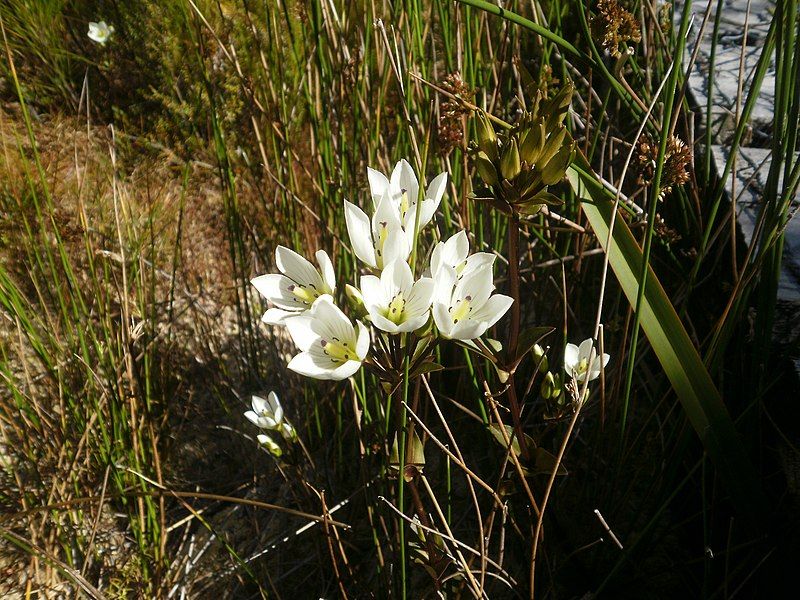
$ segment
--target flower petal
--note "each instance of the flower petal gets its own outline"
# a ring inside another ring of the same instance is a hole
[[[379,202],[382,197],[389,192],[390,183],[388,178],[382,173],[374,169],[368,167],[367,170],[368,180],[373,201],[373,209],[376,209]]]
[[[386,304],[387,300],[384,296],[384,290],[380,279],[373,275],[361,276],[360,283],[360,291],[364,301],[365,305],[368,309],[372,306],[380,306]]]
[[[321,338],[330,340],[335,338],[343,342],[354,342],[356,337],[354,328],[348,317],[334,304],[333,299],[330,295],[323,295],[318,298],[311,307],[310,314],[312,318],[311,325],[311,329]]]
[[[399,228],[390,228],[384,245],[382,253],[383,263],[385,265],[397,260],[406,261],[410,255],[411,249],[411,245],[403,230]]]
[[[287,318],[300,315],[299,311],[289,311],[277,308],[269,308],[264,314],[260,320],[266,324],[273,325],[284,325]]]
[[[476,310],[470,315],[469,319],[485,323],[487,329],[499,321],[509,309],[513,303],[513,298],[502,294],[493,294],[480,308]]]
[[[288,290],[295,283],[286,276],[279,274],[265,274],[257,277],[251,280],[251,283],[262,296],[280,308],[287,310],[303,310],[309,307]]]
[[[312,330],[313,318],[307,313],[302,315],[288,318],[284,322],[291,337],[296,346],[303,352],[307,351],[320,337]]]
[[[335,276],[335,271],[331,260],[327,253],[323,250],[318,250],[315,255],[318,263],[320,267],[324,288],[321,292],[324,293],[334,293],[336,285]]]
[[[356,346],[356,354],[362,362],[370,351],[370,335],[369,330],[361,321],[357,321],[358,331]]]
[[[414,283],[406,298],[405,313],[411,318],[417,317],[423,314],[427,315],[427,312],[432,303],[435,286],[433,278],[423,277]]]
[[[419,198],[419,186],[417,178],[411,166],[405,159],[401,159],[396,165],[391,176],[391,191],[395,194],[401,194],[404,189],[406,192],[410,206],[416,203]]]
[[[564,357],[564,369],[570,374],[572,374],[579,361],[579,347],[573,344],[569,343],[565,346]]]
[[[433,305],[433,311],[434,321],[438,330],[443,337],[449,338],[454,325],[449,309],[449,305],[441,302],[435,302]]]
[[[372,238],[372,231],[370,221],[366,214],[359,208],[345,199],[345,216],[348,233],[353,251],[360,260],[372,268],[376,268],[376,262],[375,251]]]
[[[305,286],[311,286],[321,293],[324,283],[320,274],[314,266],[306,259],[292,250],[283,246],[278,246],[275,252],[276,264],[281,272],[296,283]]]

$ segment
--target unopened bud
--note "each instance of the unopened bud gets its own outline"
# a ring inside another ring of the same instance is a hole
[[[485,152],[481,151],[475,156],[475,166],[480,176],[488,186],[492,186],[497,183],[498,179],[496,168]]]
[[[543,374],[547,372],[549,367],[549,362],[546,355],[545,350],[538,344],[533,345],[533,355],[538,364],[538,368],[539,372]]]
[[[497,152],[497,138],[494,129],[485,112],[478,110],[477,117],[477,136],[479,148],[491,158],[496,158]]]
[[[500,163],[500,168],[502,179],[510,180],[514,179],[520,172],[521,168],[520,156],[516,140],[512,138],[509,143],[502,156]]]
[[[368,313],[364,303],[363,297],[360,290],[349,284],[345,284],[345,293],[348,303],[356,318],[361,318],[367,315]]]

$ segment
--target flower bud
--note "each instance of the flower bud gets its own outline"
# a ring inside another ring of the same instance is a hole
[[[551,133],[535,162],[537,170],[542,171],[545,167],[561,148],[566,136],[566,129],[562,124],[556,131]]]
[[[533,354],[535,361],[539,364],[538,368],[539,372],[543,374],[547,372],[549,366],[547,357],[544,349],[538,344],[534,344],[533,349]]]
[[[544,146],[546,134],[544,123],[542,121],[538,121],[529,126],[521,137],[519,149],[521,159],[530,164],[535,164]]]
[[[541,170],[541,174],[542,182],[546,185],[552,185],[557,183],[563,179],[565,173],[574,156],[574,146],[570,144],[561,147],[552,159]]]
[[[512,138],[509,143],[502,156],[500,163],[500,168],[502,179],[510,180],[514,179],[520,172],[521,168],[520,156],[516,140]]]
[[[368,314],[368,312],[365,306],[362,294],[357,288],[349,284],[345,284],[345,293],[348,304],[353,312],[354,316],[358,319],[362,318]]]
[[[278,444],[274,442],[270,436],[263,434],[259,434],[257,437],[258,442],[266,448],[274,457],[279,458],[282,454],[282,450]]]
[[[477,136],[479,148],[490,157],[496,157],[497,153],[497,138],[494,129],[485,112],[479,111],[477,114]]]
[[[480,176],[488,186],[492,186],[496,184],[498,180],[497,172],[494,165],[485,152],[481,151],[476,156],[474,160],[475,161],[475,165]]]
[[[546,400],[554,396],[554,381],[553,374],[548,371],[541,385],[541,394],[542,398]]]

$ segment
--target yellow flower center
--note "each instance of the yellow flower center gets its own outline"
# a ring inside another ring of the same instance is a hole
[[[321,294],[313,286],[306,286],[295,284],[291,284],[288,289],[300,302],[309,305],[313,303]]]
[[[451,313],[453,320],[454,324],[465,318],[471,310],[471,296],[467,296],[459,301],[456,306],[451,308]]]
[[[588,361],[586,358],[582,358],[579,362],[576,367],[576,371],[579,376],[583,375],[587,372],[588,368]]]
[[[405,218],[406,212],[408,211],[410,204],[409,202],[407,190],[403,189],[401,192],[400,205],[400,210],[401,218]]]
[[[384,316],[395,324],[399,324],[403,322],[405,318],[404,312],[406,301],[403,296],[403,292],[398,292],[391,301]]]
[[[348,342],[343,342],[335,337],[329,340],[324,338],[320,340],[320,344],[323,348],[323,352],[329,357],[333,363],[341,363],[355,358],[355,353]]]

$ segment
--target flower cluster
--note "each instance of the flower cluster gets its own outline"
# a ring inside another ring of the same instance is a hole
[[[266,399],[256,396],[252,396],[252,409],[244,413],[245,417],[262,430],[278,432],[288,443],[297,440],[297,433],[293,426],[284,417],[284,412],[276,393],[271,391]],[[258,442],[267,448],[270,453],[277,457],[282,456],[282,449],[269,434],[262,433],[257,436]]]
[[[400,160],[389,177],[373,169],[367,169],[373,210],[371,217],[350,201],[344,202],[344,215],[353,252],[368,272],[359,277],[358,286],[346,285],[346,294],[357,318],[354,322],[335,303],[336,283],[333,265],[325,250],[315,253],[319,269],[297,253],[280,245],[274,257],[280,273],[258,276],[251,283],[272,305],[261,318],[267,324],[284,326],[300,351],[288,364],[290,370],[317,379],[342,380],[354,375],[369,357],[374,338],[416,333],[419,337],[438,334],[441,338],[467,341],[480,337],[506,313],[513,301],[510,297],[494,293],[493,254],[481,252],[470,255],[467,234],[463,231],[434,245],[426,272],[416,277],[412,255],[419,255],[424,241],[419,235],[431,221],[445,193],[448,178],[445,172],[433,179],[421,195],[417,177],[407,160]],[[380,373],[387,370],[376,364]]]

